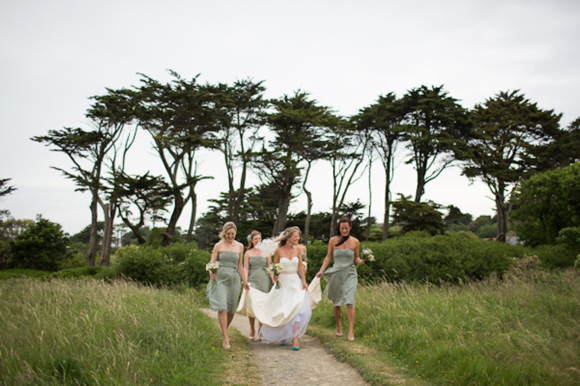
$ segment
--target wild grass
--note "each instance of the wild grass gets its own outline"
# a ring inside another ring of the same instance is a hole
[[[180,292],[156,289],[121,281],[108,284],[98,280],[53,280],[14,279],[0,281],[0,385],[46,385],[50,384],[93,385],[135,385],[164,384],[171,385],[222,385],[227,374],[223,371],[227,353],[221,349],[221,338],[216,323],[197,309],[199,296],[195,291],[183,288]]]
[[[424,380],[431,385],[580,385],[580,276],[576,271],[554,272],[522,269],[509,271],[502,280],[492,277],[485,280],[458,285],[444,284],[437,286],[431,284],[387,283],[359,287],[357,294],[357,314],[355,326],[356,342],[376,351],[376,355],[389,362],[392,368],[408,377]],[[312,324],[333,331],[335,326],[331,302],[323,301],[314,312]],[[347,323],[343,312],[343,327]],[[354,359],[351,364],[356,367]]]

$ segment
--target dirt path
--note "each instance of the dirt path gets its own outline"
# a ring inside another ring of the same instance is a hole
[[[283,347],[272,344],[265,344],[255,341],[249,343],[254,350],[256,363],[262,371],[262,381],[264,385],[338,385],[342,384],[355,385],[368,385],[357,372],[347,364],[339,362],[325,351],[318,340],[319,339],[306,335],[300,340],[300,351],[293,351],[291,345]],[[249,337],[249,326],[248,317],[236,315],[230,327],[234,327],[244,335]],[[216,318],[218,314],[208,309],[201,309],[210,316]]]

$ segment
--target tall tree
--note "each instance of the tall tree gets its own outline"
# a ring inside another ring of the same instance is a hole
[[[349,189],[356,181],[361,178],[365,170],[364,163],[366,154],[369,150],[371,143],[370,129],[357,130],[349,123],[344,122],[344,125],[336,125],[327,131],[328,151],[328,159],[331,165],[333,181],[332,212],[332,216],[329,233],[331,238],[336,234],[339,215],[339,209],[346,203],[345,199]]]
[[[309,148],[320,146],[320,131],[322,127],[332,126],[336,119],[328,107],[318,105],[317,101],[308,98],[309,94],[301,91],[297,91],[291,96],[285,96],[271,101],[274,111],[268,115],[268,125],[275,136],[269,143],[269,149],[263,146],[261,152],[256,153],[253,164],[258,171],[259,178],[267,184],[275,184],[278,197],[278,215],[273,228],[273,234],[278,234],[285,228],[287,219],[290,202],[293,197],[292,190],[295,185],[300,182],[301,172],[300,164]]]
[[[196,153],[201,148],[216,148],[215,132],[219,130],[219,119],[226,119],[220,109],[216,107],[216,96],[211,87],[198,85],[197,76],[190,80],[183,79],[176,73],[171,71],[174,81],[164,84],[142,74],[141,85],[137,89],[137,99],[139,104],[137,118],[141,126],[151,134],[154,148],[159,155],[168,178],[168,183],[171,188],[174,206],[166,229],[163,235],[162,245],[168,245],[173,239],[179,219],[186,204],[190,201],[192,208],[187,239],[191,239],[194,226],[197,205],[196,186],[201,180],[214,177],[203,176],[198,173]]]
[[[231,221],[238,222],[239,218],[240,206],[246,192],[247,172],[256,144],[264,139],[258,135],[259,128],[265,123],[265,110],[267,106],[267,102],[263,97],[264,90],[263,81],[255,82],[250,79],[237,80],[232,86],[220,84],[214,90],[222,96],[220,106],[229,118],[221,121],[222,127],[218,137],[219,149],[223,154],[227,172],[228,182],[228,216]],[[236,174],[239,170],[239,178],[238,187],[235,186]]]
[[[383,96],[379,96],[377,102],[360,110],[358,114],[352,118],[356,126],[360,129],[369,130],[372,136],[372,141],[373,149],[377,151],[379,157],[382,163],[385,176],[384,211],[383,221],[382,238],[383,241],[389,237],[390,208],[391,204],[391,194],[390,187],[394,177],[395,161],[395,154],[398,143],[401,141],[403,128],[402,123],[404,116],[401,105],[393,92]]]
[[[457,103],[457,99],[450,97],[447,92],[443,90],[443,86],[429,88],[425,86],[410,90],[401,98],[401,105],[403,110],[405,127],[404,140],[408,142],[407,148],[412,152],[406,163],[413,163],[417,174],[417,183],[414,201],[419,203],[425,191],[425,185],[439,176],[454,160],[452,153],[460,137],[457,133],[465,130],[468,126],[467,111]]]
[[[98,202],[102,209],[104,216],[104,230],[101,253],[100,266],[109,266],[113,237],[114,222],[120,207],[120,202],[118,197],[115,193],[118,183],[115,177],[124,171],[128,152],[135,140],[137,134],[138,124],[131,133],[124,130],[112,144],[105,163],[111,178],[104,177],[102,183],[102,190],[104,195],[99,194]],[[86,116],[111,127],[120,126],[121,129],[134,121],[136,105],[134,99],[127,95],[126,90],[117,90],[107,89],[108,93],[104,95],[91,97],[94,101]]]
[[[543,110],[526,98],[518,90],[510,92],[502,92],[480,104],[476,105],[471,115],[474,126],[464,137],[464,145],[457,149],[456,157],[463,161],[463,174],[471,179],[480,178],[489,188],[495,199],[497,214],[497,239],[504,242],[507,233],[508,213],[507,201],[511,193],[523,176],[535,167],[535,159],[533,155],[539,148],[551,143],[558,134],[561,115],[555,114],[553,110]]]
[[[90,204],[91,222],[88,261],[89,266],[95,266],[97,247],[97,240],[98,204],[103,183],[102,179],[105,159],[106,155],[112,150],[120,137],[126,124],[130,123],[132,119],[132,110],[124,108],[109,110],[106,114],[93,114],[90,109],[87,116],[91,120],[93,129],[88,131],[78,128],[66,127],[62,130],[49,130],[48,135],[31,137],[32,140],[55,148],[50,150],[60,152],[67,155],[74,165],[71,171],[56,167],[51,167],[62,172],[65,177],[74,181],[80,191],[90,191],[92,199]]]

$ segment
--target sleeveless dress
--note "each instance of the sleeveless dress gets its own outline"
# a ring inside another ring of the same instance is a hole
[[[235,312],[238,298],[241,286],[241,277],[238,268],[239,252],[233,252],[225,251],[218,254],[219,267],[217,273],[217,279],[209,282],[206,289],[206,295],[211,307],[212,311],[220,311]]]
[[[257,256],[249,258],[249,264],[248,281],[252,287],[256,288],[263,292],[269,292],[272,285],[271,279],[269,275],[266,271],[267,265],[267,257],[262,257]]]
[[[259,320],[262,325],[259,335],[265,343],[272,342],[290,341],[295,337],[300,338],[305,333],[314,308],[321,299],[320,281],[317,277],[312,281],[307,290],[302,288],[302,280],[297,277],[296,273],[300,259],[296,257],[289,259],[283,256],[279,261],[284,267],[283,272],[278,276],[281,286],[278,290],[274,285],[268,293],[263,292],[253,287],[248,291],[244,291],[237,311],[241,314],[253,317]]]
[[[355,303],[355,298],[358,281],[358,277],[354,261],[354,251],[350,249],[335,249],[333,252],[334,266],[326,270],[323,275],[328,282],[326,288],[328,297],[334,304],[334,306],[349,306],[354,307]]]

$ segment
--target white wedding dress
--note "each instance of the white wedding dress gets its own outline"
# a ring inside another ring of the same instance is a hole
[[[274,342],[291,341],[295,337],[299,338],[305,333],[314,308],[321,299],[320,278],[314,278],[307,290],[303,289],[302,281],[296,273],[301,258],[297,257],[291,258],[281,257],[280,262],[283,266],[283,270],[279,276],[280,288],[273,287],[267,294],[253,287],[248,291],[243,292],[237,311],[238,313],[258,319],[262,325],[259,336],[264,342]]]

